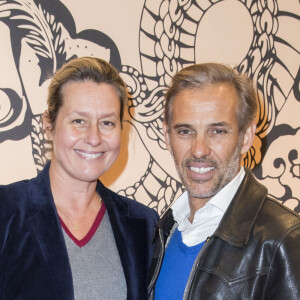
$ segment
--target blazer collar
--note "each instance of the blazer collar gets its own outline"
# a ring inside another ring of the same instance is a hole
[[[102,200],[105,204],[108,211],[123,215],[129,215],[129,203],[121,200],[121,197],[117,196],[118,197],[113,197],[114,193],[112,192],[102,184],[102,182],[98,180],[96,189],[100,196]]]
[[[31,201],[31,215],[27,217],[25,223],[32,235],[40,252],[42,258],[49,273],[57,298],[73,299],[73,287],[71,269],[65,244],[63,234],[57,212],[55,206],[50,186],[49,171],[49,163],[40,174],[35,179],[30,182],[29,194],[28,196]]]
[[[248,242],[250,232],[265,199],[267,195],[267,189],[257,181],[252,173],[249,169],[245,168],[246,174],[241,184],[224,215],[214,235],[217,236],[231,244],[238,247],[244,247]]]
[[[40,174],[30,182],[29,197],[31,200],[30,215],[26,218],[26,224],[37,244],[42,258],[49,271],[49,275],[55,289],[58,298],[73,299],[73,284],[70,264],[61,226],[55,206],[50,186],[49,169],[50,164],[48,163]],[[147,280],[143,270],[147,270],[149,265],[148,256],[148,225],[146,219],[131,216],[129,201],[122,198],[113,193],[98,180],[97,190],[106,206],[124,271],[126,279],[129,299],[141,299],[146,298],[147,292]]]

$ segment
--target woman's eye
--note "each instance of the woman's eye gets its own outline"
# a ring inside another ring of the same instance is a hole
[[[114,123],[110,121],[103,121],[102,124],[107,127],[113,127],[114,125]]]
[[[72,123],[77,124],[84,124],[85,123],[84,120],[80,119],[74,119],[72,122]]]

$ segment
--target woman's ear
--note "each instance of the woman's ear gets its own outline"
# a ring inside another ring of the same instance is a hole
[[[49,113],[47,109],[43,114],[42,116],[43,124],[43,129],[46,135],[48,140],[51,141],[52,141],[53,136],[52,132],[53,134],[53,126],[49,119]]]
[[[251,147],[254,140],[256,129],[256,125],[255,123],[251,123],[247,129],[244,134],[242,147],[241,152],[241,154],[243,154],[247,152],[250,148]]]

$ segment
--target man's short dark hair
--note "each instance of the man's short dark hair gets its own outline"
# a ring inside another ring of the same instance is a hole
[[[172,116],[173,100],[181,91],[189,89],[200,89],[210,85],[224,83],[226,83],[234,87],[237,93],[239,101],[239,107],[237,113],[237,118],[239,130],[240,132],[244,132],[250,123],[255,120],[258,108],[257,96],[251,79],[232,68],[223,64],[215,63],[205,63],[201,64],[195,64],[182,69],[173,77],[165,96],[166,101],[165,104],[165,121],[168,127],[170,128],[172,121]]]

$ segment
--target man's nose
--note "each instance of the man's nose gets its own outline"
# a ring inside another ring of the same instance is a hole
[[[191,155],[195,157],[200,158],[206,156],[208,156],[211,152],[210,143],[209,138],[208,138],[204,135],[197,134],[194,138],[192,142],[191,151]]]

